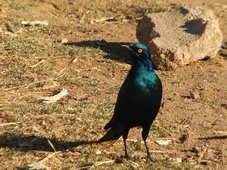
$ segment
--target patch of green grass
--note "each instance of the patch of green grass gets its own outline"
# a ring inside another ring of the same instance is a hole
[[[24,37],[26,38],[18,37],[5,37],[3,40],[3,47],[5,54],[8,57],[3,57],[1,62],[3,67],[4,67],[4,71],[2,74],[3,78],[4,76],[4,81],[1,85],[5,88],[11,88],[15,86],[19,86],[29,84],[35,80],[39,79],[39,77],[43,77],[40,79],[45,79],[45,77],[47,77],[51,75],[54,76],[54,67],[51,67],[49,62],[47,60],[43,54],[48,49],[45,45],[41,44],[34,38],[30,38]],[[44,57],[45,63],[40,64],[35,67],[31,66],[35,64],[42,60]]]
[[[9,75],[13,76],[14,79],[18,79],[22,80],[23,79],[22,75],[23,76],[28,68],[27,64],[23,62],[22,63],[18,57],[17,59],[19,60],[15,61],[15,66],[14,64],[13,68],[10,69],[7,73],[8,77]]]
[[[0,157],[11,157],[17,153],[17,150],[6,148],[0,151]],[[3,151],[3,152],[2,153],[2,151]]]
[[[29,113],[37,113],[38,109],[38,108],[28,104],[14,104],[13,108],[12,105],[10,108],[10,104],[8,108],[5,107],[4,109],[6,113],[8,113],[6,112],[18,115],[25,115]]]
[[[49,78],[47,77],[51,75],[54,76],[55,71],[53,67],[48,66],[48,65],[41,64],[31,70],[33,74],[35,74],[39,76],[39,77],[42,76],[43,78],[45,77]]]
[[[110,102],[103,102],[99,104],[97,108],[97,110],[102,111],[100,112],[104,113],[108,112],[113,111],[114,104]]]
[[[26,27],[26,28],[29,32],[31,35],[32,36],[38,36],[42,35],[43,37],[47,35],[49,39],[50,33],[52,36],[55,32],[50,29],[50,27],[46,26],[32,26],[30,27]]]
[[[32,114],[36,115],[51,114],[63,114],[68,112],[67,109],[67,107],[63,104],[56,103],[52,105],[48,104],[37,103],[39,102],[35,100],[37,99],[31,99],[32,101],[27,102],[26,99],[21,99],[21,101],[16,104],[16,103],[10,105],[4,106],[3,107],[5,113],[8,113],[20,115]]]
[[[63,76],[58,78],[58,81],[61,82],[62,85],[69,85],[84,86],[90,86],[92,89],[92,87],[96,87],[100,85],[101,83],[101,81],[97,79],[93,78],[94,79],[90,78],[86,78],[76,77],[77,76],[70,74],[72,75],[63,75]]]
[[[104,56],[105,54],[102,50],[90,47],[79,47],[75,45],[57,45],[53,47],[53,54],[56,56],[61,56],[59,57],[66,56],[71,56],[73,58],[80,56],[81,58],[81,55],[83,59],[88,59],[86,58],[93,57]]]
[[[188,161],[184,160],[183,161],[181,164],[182,168],[185,170],[191,170],[195,168],[191,165],[190,165]]]
[[[79,27],[78,30],[80,32],[85,33],[89,33],[93,30],[85,28],[81,27]]]
[[[65,85],[72,86],[76,86],[80,87],[81,86],[90,85],[89,81],[90,81],[92,80],[88,80],[84,78],[78,77],[72,74],[66,74],[62,76],[57,79],[57,81],[61,83],[61,84],[65,86]]]
[[[3,43],[3,39],[1,35],[0,38],[0,43]],[[1,51],[0,50],[0,52],[1,52]]]
[[[29,5],[24,5],[23,2],[22,4],[20,0],[5,0],[4,5],[10,6],[8,7],[10,8],[18,10],[16,11],[21,11],[26,12],[27,9],[31,9],[30,5],[28,6]]]
[[[114,104],[110,102],[106,101],[100,103],[96,106],[96,110],[95,108],[93,115],[94,115],[94,118],[100,119],[98,118],[103,118],[108,120],[111,115],[112,117],[114,106]]]
[[[14,57],[7,59],[3,62],[5,67],[7,67],[2,75],[4,77],[4,81],[2,82],[1,86],[5,88],[10,88],[23,85],[25,86],[29,85],[29,88],[37,87],[38,86],[42,86],[42,84],[38,83],[30,86],[29,84],[32,84],[32,82],[37,81],[37,77],[39,77],[42,79],[48,79],[49,77],[49,75],[54,75],[54,70],[53,68],[48,66],[49,65],[43,65],[41,64],[34,68],[32,68],[30,67],[30,63],[28,63],[27,59],[22,57]]]
[[[62,85],[79,85],[77,86],[82,85],[78,79],[73,75],[67,74],[64,75],[58,78],[58,81],[61,82]]]
[[[16,18],[10,17],[8,17],[7,20],[8,23],[9,21],[10,25],[11,23],[13,27],[18,27],[18,30],[20,26],[21,28],[21,24]]]
[[[40,104],[42,106],[39,106],[38,111],[37,113],[40,114],[51,114],[55,113],[56,114],[64,114],[66,111],[66,109],[64,105],[56,104],[52,105]]]
[[[166,130],[158,126],[152,125],[150,131],[151,129],[152,133],[156,134],[157,136],[161,138],[164,137],[169,137],[170,135],[170,133]]]
[[[34,38],[30,38],[24,39],[16,37],[12,37],[14,38],[4,39],[4,49],[9,53],[7,54],[13,55],[17,55],[21,57],[23,56],[27,58],[31,58],[32,57],[37,56],[43,51],[46,49],[44,45],[38,43]],[[24,56],[25,55],[27,56]]]
[[[91,79],[87,80],[88,85],[90,86],[97,87],[100,83],[100,81],[96,79]]]

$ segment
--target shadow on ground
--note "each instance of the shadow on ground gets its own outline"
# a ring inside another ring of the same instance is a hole
[[[77,147],[82,145],[86,145],[95,143],[97,141],[92,141],[78,140],[71,142],[73,141],[61,141],[54,138],[48,138],[39,136],[31,135],[30,136],[11,134],[8,134],[4,135],[0,135],[0,148],[10,148],[17,149],[21,151],[39,150],[42,151],[54,151],[55,148],[56,152],[57,151],[67,150],[68,149]],[[54,150],[53,147],[53,145],[54,146]]]
[[[115,60],[119,62],[131,63],[128,51],[125,47],[122,47],[122,45],[128,45],[132,43],[128,42],[107,42],[104,40],[96,40],[92,41],[86,41],[74,42],[64,43],[64,45],[72,46],[85,47],[90,47],[98,49],[100,49],[108,55],[104,56],[105,58]]]

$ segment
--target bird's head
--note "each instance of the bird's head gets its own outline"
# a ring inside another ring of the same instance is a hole
[[[127,45],[123,45],[123,47],[125,47],[130,50],[129,51],[133,61],[133,64],[138,65],[136,64],[143,65],[141,64],[148,66],[150,66],[152,70],[153,68],[153,64],[151,60],[151,55],[149,49],[146,44],[140,43],[132,43],[134,44]]]

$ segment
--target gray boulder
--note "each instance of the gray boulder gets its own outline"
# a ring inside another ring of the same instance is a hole
[[[208,56],[210,57],[214,57],[219,49],[222,43],[223,37],[222,32],[220,31],[218,22],[215,16],[211,10],[206,9],[199,7],[195,7],[191,8],[187,7],[183,7],[176,10],[172,11],[156,13],[152,13],[144,16],[137,26],[137,37],[139,41],[147,44],[150,49],[152,54],[153,60],[157,68],[163,70],[168,70],[175,69],[176,67],[185,65],[197,60],[202,59]]]

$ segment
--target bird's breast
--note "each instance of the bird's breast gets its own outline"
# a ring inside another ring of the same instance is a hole
[[[150,89],[154,88],[154,90],[157,85],[158,78],[157,75],[153,72],[151,73],[142,73],[138,74],[135,78],[135,81],[134,82],[136,87],[142,90],[146,91],[150,91]]]

